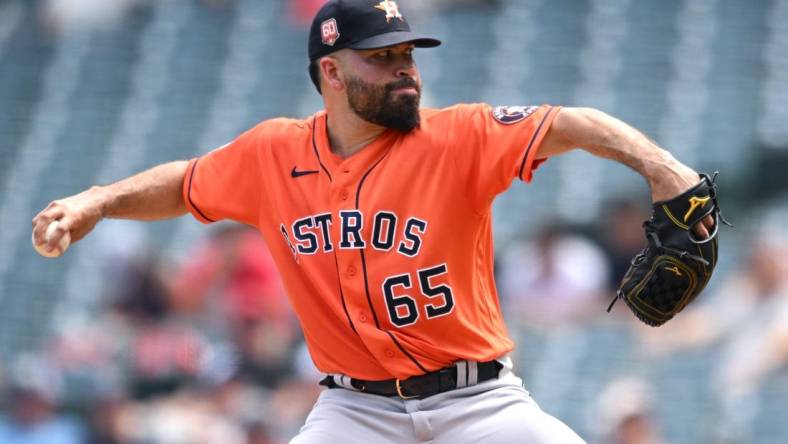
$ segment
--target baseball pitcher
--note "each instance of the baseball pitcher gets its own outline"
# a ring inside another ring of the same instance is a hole
[[[550,158],[578,147],[631,167],[647,180],[655,203],[681,196],[691,207],[678,214],[684,233],[700,244],[715,237],[717,217],[713,181],[696,173],[631,127],[597,110],[554,106],[489,106],[485,104],[461,104],[442,109],[423,109],[419,106],[422,84],[413,49],[439,46],[441,41],[411,31],[405,13],[391,0],[329,0],[312,22],[308,43],[309,73],[326,108],[303,120],[280,118],[263,121],[228,144],[198,158],[164,164],[108,186],[98,186],[51,203],[33,219],[33,235],[40,244],[51,221],[60,222],[47,244],[52,249],[67,232],[75,242],[82,238],[103,218],[154,220],[190,214],[205,224],[228,219],[256,227],[266,240],[279,269],[315,365],[325,376],[321,383],[326,388],[293,443],[451,443],[582,443],[582,439],[562,422],[540,410],[514,372],[508,354],[515,347],[505,327],[493,277],[492,203],[515,179],[530,182],[537,167]],[[631,283],[676,274],[649,257],[659,270],[642,273]],[[643,286],[620,293],[630,304],[648,297]],[[684,294],[672,306],[652,308],[649,317],[680,309],[688,302]],[[706,262],[704,269],[711,270],[716,259],[693,250],[690,255]],[[689,269],[677,260],[664,266],[687,274]]]

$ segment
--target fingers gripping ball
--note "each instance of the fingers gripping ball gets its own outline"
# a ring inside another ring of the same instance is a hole
[[[68,231],[61,237],[57,245],[50,251],[46,251],[46,245],[52,235],[57,228],[58,224],[58,221],[53,221],[48,226],[45,233],[45,242],[40,244],[36,244],[34,235],[32,241],[34,249],[42,256],[50,258],[58,257],[68,249],[71,239]]]

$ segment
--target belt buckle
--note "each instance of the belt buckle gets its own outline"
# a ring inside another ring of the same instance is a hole
[[[407,396],[403,394],[399,379],[398,378],[395,380],[395,384],[398,396],[402,399],[405,400],[411,399],[418,398],[418,395],[411,396]]]

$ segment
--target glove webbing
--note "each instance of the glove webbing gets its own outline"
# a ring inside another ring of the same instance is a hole
[[[701,257],[688,252],[679,250],[663,245],[657,233],[650,229],[651,225],[649,221],[643,222],[646,227],[647,235],[653,240],[655,253],[664,252],[672,253],[682,259],[689,258],[706,266],[711,265],[709,261]],[[612,308],[618,300],[624,297],[623,292],[619,289],[617,291],[607,309],[607,312],[610,312]],[[646,257],[645,253],[638,254],[631,263],[634,264]],[[649,247],[650,250],[653,247]]]
[[[708,182],[709,186],[709,194],[713,204],[713,213],[715,213],[716,221],[721,222],[730,227],[734,227],[735,226],[725,219],[721,212],[721,210],[717,200],[717,188],[716,179],[720,173],[716,170],[711,177],[704,173],[699,173],[702,179]],[[715,223],[713,232],[705,239],[697,241],[693,237],[690,231],[688,231],[688,235],[692,241],[698,244],[702,244],[708,242],[716,236],[719,227],[719,223]]]

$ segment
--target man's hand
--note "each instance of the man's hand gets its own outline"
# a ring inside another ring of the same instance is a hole
[[[112,218],[138,220],[160,220],[185,215],[187,211],[181,192],[188,161],[176,161],[157,166],[138,174],[107,186],[93,187],[81,193],[62,199],[54,201],[33,218],[33,234],[36,245],[44,242],[46,229],[52,221],[59,221],[57,229],[50,237],[45,248],[49,249],[55,246],[68,230],[73,243],[86,236],[102,218]]]
[[[698,184],[701,180],[698,173],[675,159],[668,153],[663,151],[663,157],[667,157],[662,168],[657,169],[647,176],[651,191],[653,202],[667,201],[683,193]],[[710,214],[692,227],[698,239],[707,239],[714,228],[714,220]]]
[[[106,202],[106,194],[100,187],[93,187],[81,193],[52,202],[32,219],[34,240],[36,244],[44,243],[46,229],[52,221],[59,221],[57,228],[50,236],[45,248],[50,249],[57,245],[66,232],[70,233],[72,242],[76,242],[87,235],[103,217],[103,209]]]

